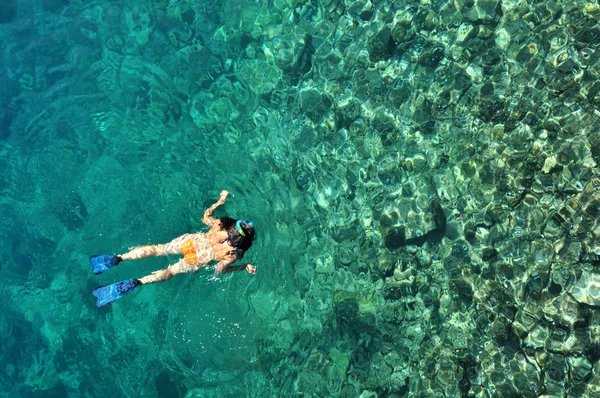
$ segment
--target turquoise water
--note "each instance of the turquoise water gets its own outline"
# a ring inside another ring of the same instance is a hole
[[[596,2],[492,0],[446,2],[306,0],[146,1],[6,0],[0,7],[0,288],[0,396],[290,397],[600,396],[599,362],[600,210],[599,66],[600,8]],[[138,289],[107,308],[97,309],[91,291],[98,286],[148,274],[178,260],[176,256],[127,262],[99,276],[91,275],[90,254],[123,252],[132,246],[167,242],[185,233],[202,230],[201,216],[224,188],[234,194],[216,214],[254,220],[258,237],[244,260],[257,265],[258,274],[236,273],[216,276],[213,267]]]

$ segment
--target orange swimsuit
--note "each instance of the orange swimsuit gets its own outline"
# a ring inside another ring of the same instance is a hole
[[[183,255],[184,253],[184,260],[187,264],[192,265],[198,264],[198,260],[195,247],[192,240],[188,239],[181,245],[180,250]]]

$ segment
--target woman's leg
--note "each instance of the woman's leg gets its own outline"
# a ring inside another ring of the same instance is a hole
[[[197,272],[200,268],[199,266],[188,264],[182,259],[176,263],[169,266],[168,268],[156,271],[151,274],[144,277],[138,279],[141,284],[146,284],[164,281],[169,279],[177,274],[188,273],[192,273]]]
[[[123,260],[135,260],[149,257],[154,256],[163,256],[176,254],[180,254],[180,247],[183,243],[188,237],[188,233],[175,239],[169,243],[165,244],[142,246],[134,248],[128,252],[119,256]]]
[[[166,245],[160,244],[158,245],[154,245],[142,246],[134,248],[128,252],[124,254],[118,255],[123,260],[135,260],[153,256],[165,256],[169,254],[176,254],[174,253],[169,253],[166,249]]]

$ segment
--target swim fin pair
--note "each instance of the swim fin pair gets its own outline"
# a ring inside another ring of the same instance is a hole
[[[127,293],[133,290],[138,286],[142,284],[138,279],[132,278],[123,281],[117,282],[112,284],[97,288],[93,291],[93,295],[97,298],[97,307],[102,307],[106,305],[110,304],[120,298]]]
[[[97,298],[97,307],[101,307],[110,304],[120,298],[125,294],[131,291],[142,283],[137,279],[132,278],[126,280],[97,288],[93,291],[93,295]],[[122,260],[121,256],[109,255],[96,255],[90,257],[89,260],[93,267],[93,274],[97,275],[119,264]]]

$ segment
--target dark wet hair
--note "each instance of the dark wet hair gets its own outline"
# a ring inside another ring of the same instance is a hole
[[[239,232],[236,225],[238,220],[228,217],[222,217],[220,220],[220,227],[228,232],[228,238],[230,245],[234,247],[234,248],[231,254],[235,255],[239,259],[241,259],[246,251],[251,247],[255,236],[255,232],[251,222],[241,220],[240,225],[245,235],[244,237]]]

